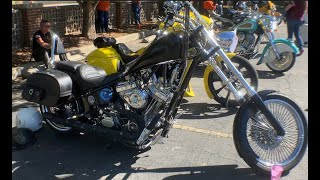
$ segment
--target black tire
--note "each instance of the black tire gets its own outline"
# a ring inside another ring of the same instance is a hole
[[[277,61],[279,60],[273,60],[272,62],[266,63],[267,67],[271,70],[278,73],[282,73],[290,70],[294,65],[296,60],[296,56],[295,53],[291,52],[284,52],[280,54],[281,56],[285,54],[285,53],[289,56],[291,56],[289,63],[290,64],[286,63],[284,67],[285,68],[278,67],[276,66],[283,65],[283,63],[281,64],[282,63]],[[277,65],[278,64],[280,65]]]
[[[306,150],[308,137],[307,120],[300,107],[289,98],[279,94],[270,94],[263,98],[263,100],[268,106],[271,111],[277,118],[285,129],[286,133],[282,140],[277,142],[273,141],[272,143],[266,145],[267,141],[271,139],[272,135],[270,132],[271,128],[268,122],[265,121],[261,123],[258,121],[251,120],[252,116],[259,112],[257,108],[254,104],[250,104],[246,107],[243,108],[242,116],[236,117],[233,127],[233,139],[238,153],[249,166],[259,174],[270,176],[272,164],[279,164],[284,168],[283,175],[289,174],[290,170],[296,166],[301,160]],[[296,144],[291,152],[289,148],[292,146],[293,139],[295,140],[293,132],[295,128],[293,123],[297,124],[297,138]],[[293,112],[292,114],[281,111],[275,111],[275,107],[282,107],[286,107],[286,109]],[[279,116],[281,112],[286,115],[284,119]],[[264,136],[263,132],[268,132],[268,136]],[[263,130],[262,127],[258,129],[259,125],[263,125]],[[261,148],[256,151],[253,149],[257,148]],[[287,143],[291,146],[285,147]],[[282,155],[288,156],[284,159]],[[293,121],[289,120],[293,117]],[[249,128],[252,132],[248,132]],[[269,154],[270,158],[266,158]],[[276,160],[272,161],[272,159],[278,159]],[[277,152],[272,154],[271,152]],[[281,152],[286,152],[282,154]],[[301,142],[297,140],[301,140]]]
[[[234,96],[232,94],[231,96],[232,92],[227,88],[228,87],[222,88],[223,86],[219,85],[223,82],[222,81],[215,71],[213,71],[209,73],[208,81],[208,85],[209,89],[213,96],[214,100],[221,104],[223,107],[230,106],[238,106],[239,104],[234,98],[229,100],[227,105],[227,98],[228,92],[230,92],[230,97]],[[259,80],[258,74],[255,68],[251,65],[249,61],[243,57],[236,55],[230,59],[231,61],[237,68],[242,74],[245,79],[249,79],[248,83],[249,82],[253,88],[253,89],[257,90],[258,88],[258,78]],[[237,82],[238,86],[238,90],[246,90],[239,84],[241,83]],[[241,71],[243,70],[243,67],[245,71]],[[229,72],[226,68],[227,72]],[[223,61],[220,62],[224,63]],[[229,76],[226,77],[230,77],[230,74]],[[226,93],[223,92],[225,91]]]

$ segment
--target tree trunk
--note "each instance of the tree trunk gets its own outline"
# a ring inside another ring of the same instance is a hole
[[[161,16],[165,16],[164,9],[163,7],[164,3],[166,0],[159,0],[158,3],[158,7],[159,11],[158,15]]]
[[[95,4],[90,1],[85,1],[83,4],[83,22],[82,31],[82,35],[86,37],[86,38],[93,39],[96,37],[95,25],[94,24],[95,8]]]

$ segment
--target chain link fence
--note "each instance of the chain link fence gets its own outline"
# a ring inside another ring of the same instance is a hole
[[[82,30],[82,26],[83,12],[79,5],[68,5],[66,6],[50,6],[41,8],[41,19],[45,19],[50,21],[52,26],[52,30],[56,33],[61,37],[65,35],[73,35],[81,34]],[[21,10],[17,9],[12,9],[12,48],[15,49],[21,48],[23,45],[23,23],[22,14]],[[157,17],[158,13],[157,1],[150,1],[146,2],[142,2],[141,18],[141,22],[150,21]],[[116,3],[111,3],[111,6],[109,16],[109,28],[116,28],[118,19],[116,11]],[[132,9],[131,0],[126,2],[126,11],[124,11],[125,15],[126,24],[129,25],[134,24],[134,18]],[[95,21],[95,17],[93,17],[93,22]]]
[[[12,48],[15,49],[21,48],[23,43],[23,35],[22,14],[20,10],[18,10],[12,9]]]
[[[58,34],[59,36],[71,34],[78,34],[82,32],[82,21],[83,15],[81,7],[77,5],[72,6],[52,7],[45,7],[41,9],[42,13],[42,19],[45,19],[50,21],[52,25],[52,30]]]

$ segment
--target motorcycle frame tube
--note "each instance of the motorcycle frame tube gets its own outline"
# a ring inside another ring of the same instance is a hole
[[[185,77],[188,72],[189,72],[187,68],[188,62],[188,53],[189,45],[188,47],[189,41],[189,29],[190,28],[186,28],[186,31],[184,33],[184,37],[183,41],[184,45],[183,54],[183,62],[184,62],[183,66],[183,70],[182,77]],[[187,5],[186,8],[186,12],[184,18],[184,22],[186,26],[187,27],[189,27],[190,19],[190,10]],[[181,81],[179,85],[178,84],[178,89],[180,89],[184,81]],[[185,88],[187,88],[186,86],[184,89],[185,92]]]
[[[258,36],[254,45],[254,51],[256,48],[256,52],[259,52],[260,46],[263,38],[263,34],[258,34]]]
[[[194,71],[198,64],[198,63],[201,59],[201,53],[198,53],[200,54],[195,57],[194,57],[189,68],[188,69],[185,76],[182,81],[180,88],[179,87],[178,91],[174,92],[174,94],[168,108],[167,109],[165,113],[166,120],[169,121],[170,121],[170,117],[172,117],[174,118],[177,112],[178,108],[177,107],[177,103],[179,106],[181,99],[182,101],[183,94],[185,91],[188,85]]]
[[[188,65],[183,73],[181,86],[179,86],[178,91],[174,92],[174,94],[170,103],[169,104],[168,108],[166,108],[165,116],[166,120],[166,125],[167,125],[171,124],[169,123],[172,117],[173,120],[178,110],[178,106],[182,99],[184,91],[185,92],[193,73],[198,64],[202,59],[204,53],[205,53],[202,49],[202,52],[198,53],[198,55],[193,58],[191,62],[190,66]],[[189,24],[190,17],[189,13],[190,11],[190,7],[188,3],[185,4],[186,12],[185,19],[188,25],[186,29],[188,29],[189,25],[192,25],[192,23]],[[187,55],[189,40],[188,42],[184,41],[186,43],[185,50],[184,54],[185,52],[184,61],[189,64]],[[167,130],[162,133],[162,136],[165,136],[167,134]],[[189,34],[188,36],[188,41],[189,39]],[[202,18],[201,15],[200,18]]]

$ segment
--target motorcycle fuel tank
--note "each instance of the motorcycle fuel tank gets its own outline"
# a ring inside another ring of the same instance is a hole
[[[252,33],[252,32],[256,31],[257,27],[258,27],[257,24],[256,20],[252,19],[248,19],[243,22],[237,25],[235,28],[237,28],[237,31],[248,31]]]
[[[99,67],[105,70],[106,74],[109,75],[118,72],[121,60],[121,58],[120,56],[114,48],[110,46],[110,47],[99,48],[91,52],[87,57],[87,63],[90,65],[94,66]]]
[[[130,62],[130,67],[128,71],[129,72],[135,71],[145,67],[150,66],[157,64],[162,63],[173,60],[182,59],[183,47],[183,37],[181,33],[170,33],[166,35],[164,35],[157,40],[153,41],[150,45],[136,60],[131,63]]]

